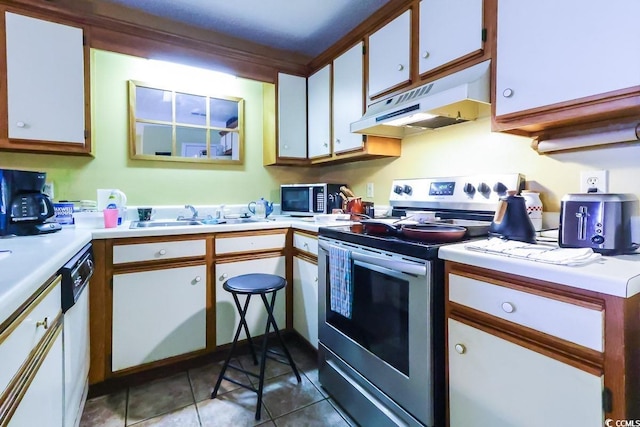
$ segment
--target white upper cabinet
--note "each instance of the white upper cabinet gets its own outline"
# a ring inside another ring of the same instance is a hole
[[[363,111],[364,92],[363,79],[363,43],[360,42],[334,60],[333,65],[333,116],[334,150],[337,153],[359,149],[363,147],[363,137],[359,134],[351,133],[350,128],[351,123],[361,118]]]
[[[411,36],[411,11],[408,10],[401,15],[378,30],[369,37],[369,70],[368,95],[371,97],[410,80]]]
[[[331,80],[331,66],[327,65],[309,77],[307,82],[308,86],[308,158],[327,156],[331,154],[330,90]]]
[[[422,0],[420,4],[419,31],[419,73],[423,74],[455,60],[483,49],[482,31],[483,25],[483,0]]]
[[[277,95],[278,111],[278,157],[289,158],[296,158],[307,159],[307,91],[306,78],[282,73],[278,73],[278,91]]]
[[[503,0],[498,3],[496,93],[496,116],[504,115],[640,85],[640,55],[632,48],[640,42],[640,27],[637,23],[637,18],[640,14],[640,2],[633,0],[613,0],[605,3],[574,0],[559,1],[551,0],[528,1]]]
[[[85,144],[85,95],[83,30],[78,28],[6,12],[5,17],[6,31],[7,85],[8,107],[8,138],[15,139]]]

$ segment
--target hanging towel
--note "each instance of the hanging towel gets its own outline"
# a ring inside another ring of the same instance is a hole
[[[345,317],[350,319],[352,314],[353,291],[352,287],[351,260],[351,251],[335,246],[330,246],[329,254],[330,276],[329,274],[330,284],[330,309],[335,312]]]

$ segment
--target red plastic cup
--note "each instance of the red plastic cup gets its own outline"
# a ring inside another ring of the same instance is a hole
[[[117,227],[118,215],[118,209],[105,209],[103,210],[104,218],[104,222],[105,228],[113,228]]]

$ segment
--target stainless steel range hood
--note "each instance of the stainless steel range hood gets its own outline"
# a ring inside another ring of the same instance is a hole
[[[428,130],[476,119],[482,104],[490,104],[490,61],[488,60],[463,70],[413,89],[382,100],[370,105],[362,118],[351,124],[351,133],[400,138]]]

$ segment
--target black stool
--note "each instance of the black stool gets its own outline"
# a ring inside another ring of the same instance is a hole
[[[282,338],[273,314],[277,291],[284,288],[287,282],[284,278],[271,274],[245,274],[228,279],[223,285],[223,289],[231,293],[240,316],[240,320],[230,350],[222,368],[211,396],[212,399],[216,397],[223,378],[258,394],[255,419],[259,420],[261,411],[266,357],[281,363],[290,365],[300,384],[301,378],[293,360]],[[262,344],[259,375],[229,363],[236,346],[239,336],[243,328],[246,334],[254,364],[259,364],[245,317],[249,304],[252,295],[260,295],[268,314],[266,329]],[[259,379],[259,384],[257,389],[252,385],[243,384],[224,375],[228,367]],[[284,354],[267,349],[268,334],[272,325]],[[247,295],[244,306],[240,305],[238,295]],[[271,354],[281,357],[286,356],[286,360],[271,356]],[[271,293],[271,301],[267,301],[267,294]]]

